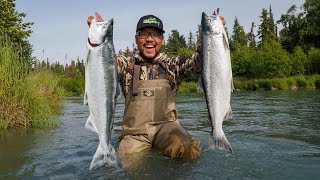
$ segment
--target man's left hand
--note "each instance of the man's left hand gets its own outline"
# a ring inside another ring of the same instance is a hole
[[[219,16],[224,26],[226,25],[226,22],[223,16]]]
[[[97,13],[95,14],[97,22],[103,22],[104,21],[102,17],[99,13],[95,12]],[[94,16],[89,16],[87,19],[87,23],[90,28],[91,23],[94,18]]]

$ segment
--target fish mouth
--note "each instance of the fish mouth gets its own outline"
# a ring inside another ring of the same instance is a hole
[[[208,16],[204,11],[202,14],[202,23],[201,21],[202,30],[203,34],[208,35],[212,34],[217,35],[221,34],[220,25],[218,21],[219,21],[219,16],[217,15]]]

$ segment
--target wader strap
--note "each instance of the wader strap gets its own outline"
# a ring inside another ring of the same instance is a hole
[[[156,79],[160,79],[159,74],[159,64],[157,64],[155,68],[155,73],[154,73],[156,77],[159,77]]]
[[[159,62],[161,66],[160,65],[158,69],[159,73],[159,79],[166,79],[166,75],[167,69],[164,63],[162,61],[160,62]]]
[[[134,67],[133,82],[133,89],[132,94],[133,96],[137,96],[138,94],[138,88],[140,73],[140,67],[142,66],[138,65],[135,64]]]

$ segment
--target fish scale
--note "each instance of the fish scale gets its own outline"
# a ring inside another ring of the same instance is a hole
[[[201,75],[202,87],[205,93],[206,102],[210,121],[212,125],[212,130],[206,141],[203,151],[217,148],[226,150],[228,154],[232,154],[232,148],[223,131],[222,126],[224,120],[232,118],[232,114],[230,102],[231,96],[231,92],[233,91],[232,74],[230,55],[228,40],[225,30],[219,15],[215,14],[210,16],[203,12],[201,23],[201,34],[203,66]]]
[[[99,145],[94,155],[90,165],[90,170],[97,168],[106,164],[107,166],[120,167],[120,165],[117,154],[111,143],[111,139],[113,124],[116,102],[117,97],[120,91],[118,85],[117,68],[117,64],[113,42],[113,19],[106,22],[97,22],[94,18],[89,29],[88,36],[90,40],[87,44],[87,57],[85,67],[85,93],[84,100],[85,104],[88,104],[90,113],[86,123],[85,127],[90,130],[97,133],[99,138]],[[91,47],[90,43],[97,45]]]

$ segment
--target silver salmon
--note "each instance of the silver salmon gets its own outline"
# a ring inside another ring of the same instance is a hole
[[[226,150],[228,154],[232,154],[232,148],[226,137],[222,127],[223,121],[226,119],[231,119],[232,117],[231,104],[230,106],[231,93],[233,90],[232,73],[228,40],[223,24],[218,14],[214,13],[214,15],[210,16],[203,12],[202,14],[201,27],[201,37],[203,65],[201,74],[202,86],[205,93],[206,102],[209,116],[212,126],[212,130],[203,149],[205,151],[217,148]]]
[[[94,47],[87,43],[87,57],[85,67],[85,92],[84,103],[88,104],[90,113],[86,123],[85,127],[97,133],[99,138],[99,145],[94,155],[90,165],[90,170],[97,168],[106,164],[107,166],[120,167],[120,165],[117,154],[111,143],[111,139],[116,102],[116,100],[119,90],[117,84],[118,80],[117,73],[117,64],[113,41],[113,19],[106,22],[97,22],[94,18],[88,32],[88,36],[91,43],[96,45]]]

